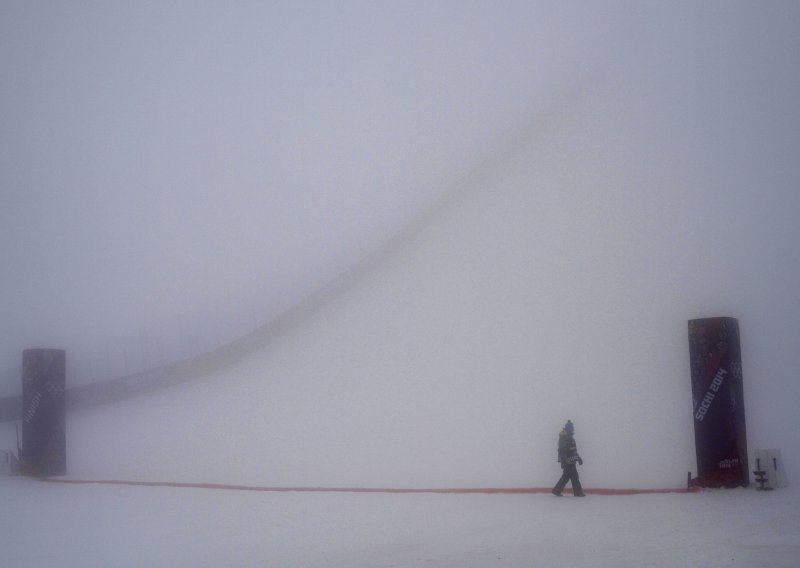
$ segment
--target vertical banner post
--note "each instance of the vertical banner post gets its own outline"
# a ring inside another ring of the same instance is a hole
[[[66,436],[65,383],[66,356],[65,351],[56,349],[28,349],[23,351],[23,375],[22,446],[20,454],[21,474],[39,477],[66,475]]]
[[[698,474],[691,484],[702,487],[733,487],[749,485],[749,473],[746,435],[740,338],[738,320],[729,316],[689,320],[688,326],[694,429]]]

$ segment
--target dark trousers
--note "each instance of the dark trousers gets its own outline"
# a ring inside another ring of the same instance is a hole
[[[574,495],[582,495],[583,492],[579,477],[576,464],[570,464],[563,467],[563,473],[553,490],[554,493],[561,494],[568,481],[571,481]]]

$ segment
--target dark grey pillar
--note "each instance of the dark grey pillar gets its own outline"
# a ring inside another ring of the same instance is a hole
[[[24,475],[46,477],[66,474],[66,433],[65,392],[65,370],[66,356],[65,351],[56,349],[28,349],[23,351],[23,388],[21,470]]]

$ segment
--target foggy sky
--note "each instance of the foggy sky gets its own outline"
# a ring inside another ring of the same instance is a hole
[[[434,452],[438,442],[460,440],[439,462],[416,472],[418,482],[448,478],[447,459],[468,469],[481,449],[501,461],[508,458],[495,436],[501,431],[516,457],[502,481],[524,480],[532,433],[559,427],[567,417],[593,425],[587,440],[617,463],[659,448],[681,474],[693,466],[690,421],[669,420],[690,402],[685,320],[718,314],[741,318],[749,435],[756,444],[796,450],[795,422],[800,270],[797,243],[800,44],[796,4],[709,3],[674,4],[602,3],[584,5],[449,3],[328,7],[287,4],[196,7],[190,4],[76,6],[4,4],[0,15],[1,135],[3,299],[0,340],[10,369],[24,346],[77,347],[142,328],[155,329],[177,314],[242,303],[264,310],[313,289],[370,250],[443,192],[471,184],[470,194],[404,248],[400,259],[292,340],[225,376],[241,388],[264,368],[308,382],[306,386],[259,385],[270,398],[271,428],[300,401],[306,422],[267,444],[273,451],[312,447],[320,408],[354,409],[330,434],[340,436],[313,464],[344,481],[352,470],[335,462],[347,440],[366,464],[376,452],[389,461],[374,476],[398,475],[376,440],[363,437],[364,424],[388,414],[397,418],[377,438],[404,448],[394,459]],[[489,429],[468,421],[470,414],[502,423]],[[634,471],[646,476],[652,464],[639,461]],[[412,393],[428,392],[422,412]],[[389,386],[391,378],[411,380],[405,387]]]
[[[351,2],[335,6],[282,2],[197,5],[193,3],[73,5],[3,3],[0,63],[2,70],[2,211],[3,305],[2,330],[3,360],[17,362],[20,348],[38,345],[73,347],[161,325],[172,316],[245,297],[246,303],[277,301],[299,288],[313,289],[413,215],[489,148],[494,138],[541,107],[565,84],[590,69],[612,36],[613,14],[547,5],[528,7],[423,3],[398,6]]]

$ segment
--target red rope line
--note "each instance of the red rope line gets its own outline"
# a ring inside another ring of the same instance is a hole
[[[537,494],[550,493],[552,489],[539,487],[519,488],[371,488],[349,487],[281,487],[238,485],[213,483],[167,482],[112,480],[89,480],[49,478],[41,481],[52,483],[91,485],[95,484],[154,487],[185,488],[248,491],[269,492],[327,492],[350,493],[377,493],[400,494],[423,493],[448,494]],[[583,490],[586,494],[605,495],[665,494],[672,493],[683,493],[699,491],[696,487],[689,489],[685,488],[637,489],[633,488],[623,489],[599,488]]]

